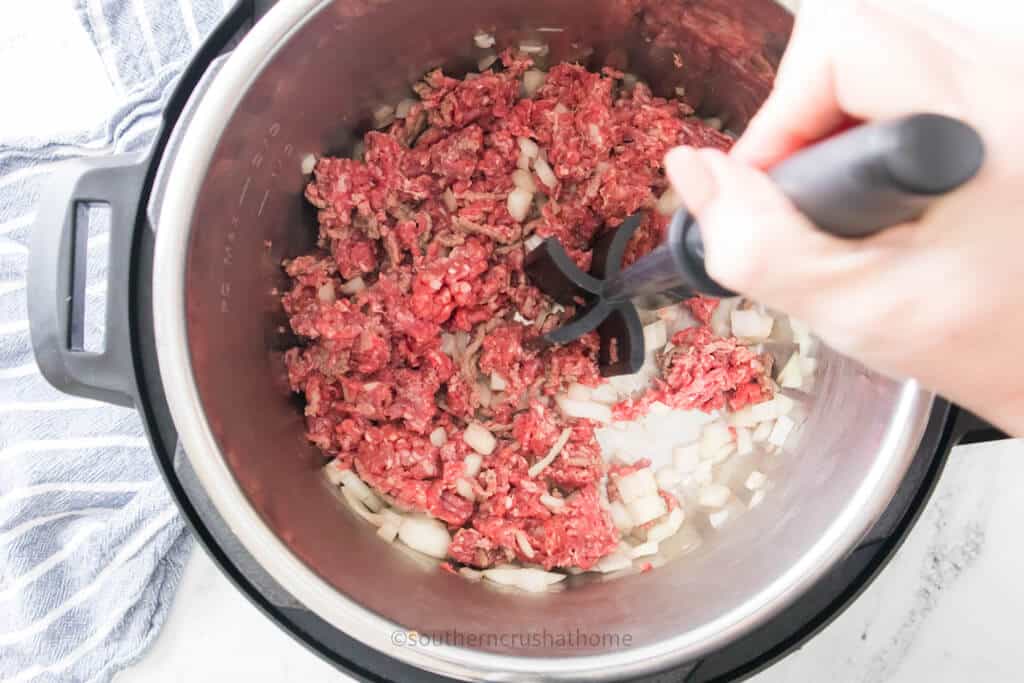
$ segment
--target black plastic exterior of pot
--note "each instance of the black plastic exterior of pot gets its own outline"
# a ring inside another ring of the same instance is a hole
[[[356,679],[371,681],[435,681],[450,680],[414,669],[366,647],[313,614],[278,586],[231,536],[177,450],[177,435],[162,388],[154,344],[151,290],[155,230],[147,210],[159,162],[176,121],[198,81],[214,59],[233,44],[272,2],[241,1],[228,13],[199,50],[167,103],[162,127],[149,153],[70,163],[56,177],[33,236],[29,280],[30,320],[33,344],[41,370],[54,386],[69,393],[136,407],[143,419],[157,460],[170,489],[196,537],[229,579],[263,612],[304,645]],[[845,609],[886,565],[924,508],[953,445],[1002,438],[1002,434],[959,407],[937,399],[914,462],[890,507],[859,546],[808,592],[771,621],[728,646],[686,666],[641,679],[647,681],[729,681],[741,679],[771,665],[821,630]],[[99,354],[79,350],[83,293],[76,279],[79,249],[85,243],[75,229],[76,204],[89,200],[111,205],[111,264],[106,309],[106,349]]]

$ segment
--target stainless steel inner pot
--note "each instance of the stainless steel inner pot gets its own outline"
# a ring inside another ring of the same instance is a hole
[[[348,514],[321,479],[322,456],[306,442],[300,401],[288,393],[281,357],[293,340],[281,331],[286,324],[274,289],[286,286],[279,262],[308,250],[315,240],[315,216],[302,197],[304,155],[348,152],[379,103],[394,103],[431,66],[465,71],[481,56],[471,37],[480,29],[494,32],[500,46],[540,36],[551,46],[550,62],[579,58],[596,67],[608,63],[637,73],[665,96],[681,84],[701,113],[721,115],[732,129],[741,130],[766,95],[791,27],[791,15],[771,0],[290,0],[281,2],[251,30],[213,79],[181,135],[177,154],[165,161],[155,260],[154,305],[159,363],[170,408],[193,466],[219,512],[246,548],[282,586],[328,622],[375,649],[433,672],[471,680],[605,680],[666,669],[721,646],[772,617],[851,550],[885,507],[914,455],[933,399],[914,383],[889,380],[823,348],[816,392],[807,402],[808,418],[781,459],[777,486],[762,504],[725,532],[708,538],[699,550],[654,571],[612,581],[587,581],[562,592],[541,596],[502,592],[425,565],[381,543],[370,526]],[[526,648],[521,641],[485,636],[543,631],[619,634],[618,645],[574,649],[547,638]],[[484,634],[483,646],[402,646],[396,632]]]

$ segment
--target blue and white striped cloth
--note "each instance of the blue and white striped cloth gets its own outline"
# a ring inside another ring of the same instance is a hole
[[[163,624],[191,546],[190,538],[152,462],[138,416],[132,411],[59,394],[38,374],[30,346],[25,296],[29,236],[37,204],[54,164],[62,160],[145,148],[155,131],[161,107],[191,54],[232,0],[11,0],[0,4],[0,681],[109,681],[117,671],[140,657]],[[97,311],[105,294],[107,225],[90,221],[87,293],[87,310]],[[87,342],[99,338],[98,315],[87,315]]]

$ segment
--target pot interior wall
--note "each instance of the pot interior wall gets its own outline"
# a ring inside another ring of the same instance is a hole
[[[726,533],[710,538],[699,551],[654,571],[615,581],[586,581],[560,593],[537,596],[507,593],[470,583],[384,545],[369,526],[350,515],[324,483],[318,471],[324,457],[305,441],[301,401],[288,391],[281,354],[292,344],[276,292],[287,286],[279,264],[312,248],[315,240],[315,214],[302,198],[301,158],[310,153],[346,153],[364,130],[375,105],[398,102],[429,66],[468,69],[480,55],[471,38],[478,29],[494,30],[500,46],[538,35],[532,29],[554,26],[565,30],[540,34],[552,46],[551,63],[579,57],[595,68],[607,63],[636,72],[664,96],[681,84],[700,113],[721,115],[732,129],[740,130],[765,96],[791,26],[791,16],[769,0],[646,1],[642,0],[405,0],[401,2],[340,0],[325,4],[278,52],[256,77],[217,145],[194,216],[188,259],[188,342],[205,412],[225,458],[260,516],[310,567],[352,600],[407,628],[423,631],[521,632],[543,627],[553,632],[581,630],[628,634],[634,647],[653,644],[676,634],[703,628],[753,597],[793,567],[870,478],[879,446],[891,435],[901,385],[873,376],[849,362],[826,354],[820,376],[821,397],[808,406],[809,419],[790,455],[780,456],[779,485],[763,504]],[[532,656],[594,654],[603,650],[564,649],[552,643],[528,651]],[[491,642],[488,650],[525,654],[514,645]]]

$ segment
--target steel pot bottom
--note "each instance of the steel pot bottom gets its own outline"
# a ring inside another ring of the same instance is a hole
[[[636,71],[664,95],[682,85],[703,112],[720,114],[739,130],[764,98],[791,24],[789,14],[769,0],[644,1],[632,0],[377,2],[298,0],[279,4],[250,32],[211,83],[182,134],[176,156],[165,159],[154,268],[154,317],[161,374],[176,425],[203,486],[235,535],[281,585],[328,622],[366,644],[413,665],[460,678],[498,680],[538,677],[585,680],[608,679],[667,668],[722,645],[777,613],[848,552],[886,505],[915,453],[932,400],[914,384],[890,381],[825,350],[815,395],[807,402],[808,418],[780,463],[777,484],[763,504],[726,532],[709,538],[699,551],[651,572],[609,582],[590,581],[561,593],[538,596],[499,592],[423,565],[381,543],[370,527],[344,512],[317,472],[323,457],[305,441],[301,407],[288,391],[281,355],[291,341],[278,331],[285,322],[273,287],[284,287],[279,262],[312,247],[315,217],[302,198],[301,160],[307,153],[346,152],[378,103],[401,99],[408,85],[434,64],[466,69],[480,56],[471,39],[478,29],[494,30],[500,45],[514,44],[540,26],[564,29],[541,33],[551,46],[550,61],[582,57],[595,67],[607,62]],[[408,629],[423,633],[459,632],[478,641],[416,648],[400,642]],[[609,634],[581,648],[564,634]],[[553,636],[531,642],[499,635],[539,631]]]

